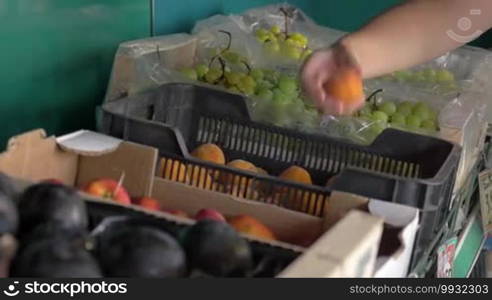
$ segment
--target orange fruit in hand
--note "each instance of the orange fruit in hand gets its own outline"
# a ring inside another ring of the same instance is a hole
[[[340,70],[331,78],[327,82],[324,86],[327,97],[324,104],[333,114],[340,115],[351,115],[364,104],[364,100],[363,81],[360,73],[361,72],[354,68],[349,68]]]

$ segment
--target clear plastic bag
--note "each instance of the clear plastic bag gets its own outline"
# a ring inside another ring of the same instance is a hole
[[[313,49],[329,47],[346,33],[317,25],[299,9],[286,4],[276,4],[250,10],[240,15],[217,15],[198,22],[190,34],[178,34],[135,41],[122,44],[117,53],[106,101],[114,100],[126,95],[136,93],[170,82],[191,82],[212,88],[225,89],[225,87],[189,80],[179,72],[180,69],[192,67],[199,63],[209,64],[212,57],[228,45],[227,31],[232,36],[230,50],[238,54],[254,68],[266,69],[289,76],[296,76],[301,63],[270,56],[255,36],[256,29],[275,26],[284,27],[286,20],[281,8],[288,12],[290,16],[287,20],[289,32],[300,32],[309,38],[308,47]],[[416,80],[408,80],[400,73],[367,81],[366,85],[368,93],[380,88],[384,89],[384,97],[396,103],[404,101],[417,102],[421,100],[440,113],[436,125],[442,130],[438,132],[414,129],[417,133],[436,135],[450,140],[448,128],[459,130],[476,130],[479,122],[483,124],[486,104],[492,95],[492,85],[488,84],[492,79],[492,61],[489,51],[471,47],[464,47],[410,70],[416,74]],[[320,116],[312,106],[297,101],[274,104],[252,94],[247,101],[255,121],[348,139],[358,143],[370,143],[386,125],[382,125],[367,118],[349,117]],[[235,66],[228,66],[226,70],[247,72],[247,66],[239,64]],[[473,126],[469,125],[470,118],[478,123]],[[438,80],[437,71],[446,71],[439,75],[444,77]],[[421,78],[424,74],[432,79],[426,81]],[[461,131],[461,136],[472,136]],[[219,67],[218,62],[214,61],[212,65]],[[463,137],[458,143],[466,143]],[[301,96],[297,99],[308,100]]]

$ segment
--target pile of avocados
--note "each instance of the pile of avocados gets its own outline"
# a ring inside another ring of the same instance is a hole
[[[85,201],[82,194],[73,188],[59,184],[46,182],[32,185],[22,191],[16,190],[11,179],[0,173],[0,235],[14,235],[18,242],[17,252],[10,263],[10,277],[74,278],[124,277],[143,278],[218,277],[271,277],[277,274],[297,257],[298,253],[284,249],[277,249],[267,245],[246,240],[226,223],[209,220],[200,221],[191,226],[179,224],[141,212],[108,204]]]

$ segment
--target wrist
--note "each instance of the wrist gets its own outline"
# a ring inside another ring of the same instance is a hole
[[[356,46],[357,42],[353,34],[349,34],[344,37],[338,42],[336,47],[340,49],[339,51],[344,54],[349,64],[355,67],[360,71],[363,78],[367,72],[363,68],[363,64],[361,60],[361,57],[357,50],[361,48]]]

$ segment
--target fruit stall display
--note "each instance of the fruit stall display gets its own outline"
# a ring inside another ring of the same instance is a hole
[[[89,278],[108,277],[168,278],[187,277],[275,277],[294,261],[322,234],[321,227],[323,220],[299,215],[299,220],[308,220],[305,225],[311,225],[301,230],[297,240],[303,247],[277,242],[278,237],[269,227],[250,214],[224,215],[217,210],[208,208],[198,210],[195,216],[191,217],[184,212],[168,207],[162,207],[159,200],[149,197],[140,197],[129,200],[129,194],[121,182],[107,178],[96,179],[77,189],[64,184],[59,179],[49,179],[33,184],[24,181],[20,183],[0,173],[1,217],[3,221],[2,237],[15,236],[8,245],[1,243],[2,253],[6,253],[7,246],[15,250],[2,257],[2,276],[59,278],[66,277],[85,277]],[[403,228],[385,223],[383,230],[386,239],[379,247],[379,256],[391,255],[399,246],[398,234]],[[349,210],[340,210],[332,223],[350,216]],[[370,212],[369,207],[358,202],[356,210],[366,213]],[[164,193],[174,197],[171,186]],[[352,222],[346,221],[340,230]],[[203,197],[197,190],[194,196]],[[270,211],[270,216],[275,216],[276,212]],[[379,241],[376,235],[374,241]]]
[[[378,97],[397,105],[403,102],[407,107],[393,117],[391,103],[381,110],[373,106],[363,108],[351,117],[322,117],[303,93],[298,82],[298,68],[311,50],[328,46],[344,34],[317,25],[300,11],[290,6],[275,5],[248,11],[241,15],[216,16],[198,22],[191,35],[181,34],[125,43],[116,56],[113,75],[107,97],[109,101],[168,82],[185,82],[190,81],[244,95],[252,116],[255,120],[269,124],[296,129],[303,132],[316,132],[334,137],[347,138],[357,143],[370,144],[385,128],[392,127],[455,141],[454,130],[460,129],[464,132],[476,132],[483,124],[483,105],[487,100],[485,95],[490,92],[484,82],[490,72],[490,61],[488,53],[472,49],[458,50],[412,70],[397,72],[391,76],[367,81],[365,95],[371,95],[375,90],[384,89]],[[478,120],[475,125],[462,121],[470,118]],[[473,109],[467,106],[471,98],[474,102]],[[461,145],[470,144],[458,141]]]
[[[296,8],[288,5],[276,5],[249,11],[241,15],[217,16],[198,22],[191,34],[179,34],[123,43],[117,53],[105,102],[99,112],[97,130],[125,141],[124,146],[138,148],[135,161],[142,161],[141,174],[128,174],[134,181],[125,180],[126,169],[107,163],[98,178],[81,164],[74,167],[70,182],[47,178],[24,189],[17,189],[9,178],[0,175],[0,215],[5,221],[0,233],[12,237],[10,251],[17,240],[18,247],[0,261],[13,277],[276,277],[303,254],[320,236],[295,240],[285,239],[265,219],[238,211],[231,214],[210,206],[198,206],[190,213],[153,197],[153,183],[175,184],[191,193],[202,192],[201,197],[228,196],[248,204],[265,205],[322,222],[328,212],[343,220],[348,212],[330,211],[329,199],[335,191],[407,205],[420,210],[420,228],[415,241],[411,266],[415,267],[420,257],[430,253],[427,248],[450,222],[451,210],[456,207],[454,197],[482,149],[485,104],[492,93],[483,81],[489,77],[491,60],[488,53],[461,49],[411,70],[405,70],[368,81],[356,91],[368,95],[365,105],[348,117],[322,116],[300,88],[298,69],[315,49],[330,45],[344,34],[317,25]],[[377,246],[382,257],[387,245],[402,242],[397,238],[402,229],[381,222],[383,241]],[[346,88],[347,80],[329,85],[336,92]],[[366,204],[351,208],[366,215],[370,211]],[[98,166],[99,160],[95,159],[89,164]],[[66,175],[68,169],[56,171]]]
[[[228,194],[251,200],[272,204],[318,216],[323,213],[331,189],[348,192],[420,208],[424,210],[422,221],[425,225],[419,236],[418,245],[424,245],[429,241],[444,219],[450,202],[460,155],[459,147],[448,142],[433,138],[395,130],[386,130],[371,146],[361,146],[320,135],[302,134],[294,130],[271,126],[251,121],[248,117],[248,111],[236,97],[225,92],[187,84],[166,84],[152,91],[104,104],[100,131],[106,134],[158,148],[162,160],[158,174],[162,177],[196,187]]]

